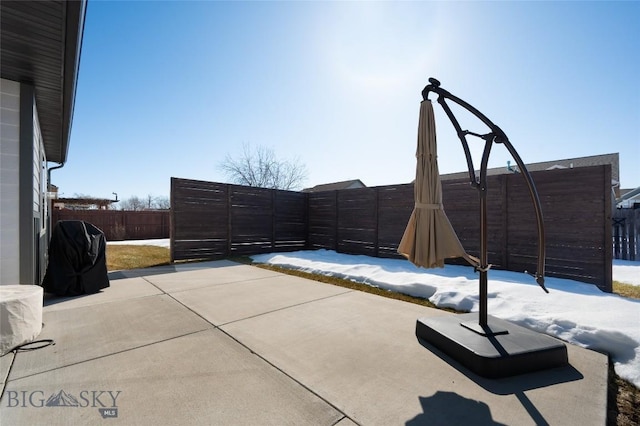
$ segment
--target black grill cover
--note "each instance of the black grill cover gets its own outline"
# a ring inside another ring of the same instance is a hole
[[[92,224],[82,221],[59,221],[53,231],[49,247],[49,260],[46,273],[43,282],[44,291],[61,296],[72,296],[95,293],[110,286],[107,272],[106,261],[106,240],[103,232]]]

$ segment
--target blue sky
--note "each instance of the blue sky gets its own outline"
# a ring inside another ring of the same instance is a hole
[[[89,0],[68,161],[64,168],[52,172],[52,180],[64,197],[80,194],[100,197],[169,196],[171,177],[228,182],[218,165],[226,155],[239,156],[244,143],[272,148],[280,159],[304,162],[309,172],[303,186],[360,178],[368,186],[407,183],[414,179],[416,138],[421,92],[431,76],[440,80],[443,87],[476,107],[505,131],[525,163],[619,152],[622,187],[640,187],[640,2],[323,2],[103,1]],[[442,110],[436,105],[440,173],[466,170],[463,150]],[[511,156],[499,144],[492,151],[489,167],[505,166]],[[486,129],[476,121],[462,127],[481,132]],[[478,154],[483,146],[474,140],[473,150]]]

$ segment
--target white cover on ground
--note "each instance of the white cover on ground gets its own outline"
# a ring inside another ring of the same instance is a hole
[[[33,341],[40,333],[42,329],[43,291],[42,287],[34,285],[4,285],[0,287],[0,356],[4,355],[17,346]]]

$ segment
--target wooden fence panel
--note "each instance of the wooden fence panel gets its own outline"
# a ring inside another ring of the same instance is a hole
[[[397,253],[397,249],[406,227],[414,207],[414,188],[413,184],[407,184],[403,185],[399,185],[376,187],[378,194],[378,257],[401,258],[402,256]]]
[[[337,191],[328,191],[316,193],[308,193],[307,213],[308,227],[307,246],[312,249],[320,249],[337,250],[337,222],[338,218],[337,209]]]
[[[611,239],[610,235],[611,209],[611,166],[600,166],[570,169],[562,169],[531,173],[541,202],[546,234],[546,275],[571,279],[595,284],[605,291],[611,291]],[[527,211],[527,205],[532,206],[524,180],[519,175],[508,175],[509,209],[508,250],[509,270],[534,272],[537,249],[535,217],[531,208]]]
[[[480,204],[479,192],[476,187],[471,185],[469,179],[457,179],[442,181],[443,191],[443,203],[445,211],[462,245],[469,254],[479,257],[480,251]],[[508,268],[508,258],[504,255],[505,251],[507,233],[506,220],[506,175],[489,176],[487,180],[487,235],[488,261],[496,268]],[[468,265],[463,259],[449,259],[446,263]]]
[[[221,258],[233,255],[257,254],[266,252],[299,250],[306,247],[306,195],[301,193],[182,179],[172,178],[172,225],[171,256],[172,260],[181,260],[205,258]]]
[[[377,193],[375,189],[371,188],[342,190],[338,191],[337,252],[377,256]]]
[[[618,259],[635,261],[640,260],[640,208],[623,208],[616,209],[613,215],[613,226],[612,233],[614,257]]]
[[[192,180],[171,178],[171,260],[182,260],[206,258],[218,258],[225,257],[228,252],[228,236],[229,222],[228,207],[229,199],[228,186],[224,184]]]
[[[272,191],[267,189],[237,186],[230,186],[231,193],[230,218],[231,223],[230,240],[230,253],[239,255],[263,253],[272,251],[273,227],[273,202]]]
[[[58,221],[65,220],[81,220],[92,224],[104,232],[107,241],[133,240],[144,239],[169,238],[170,234],[170,211],[128,211],[106,210],[62,210],[52,210],[52,224],[55,225]]]
[[[306,248],[307,240],[307,196],[303,193],[284,191],[273,191],[275,199],[274,206],[275,210],[274,215],[274,249],[277,251],[284,251],[301,250]]]

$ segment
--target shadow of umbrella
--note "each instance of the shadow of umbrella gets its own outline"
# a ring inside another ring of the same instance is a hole
[[[423,412],[405,423],[408,426],[414,426],[427,425],[432,426],[441,425],[445,426],[454,425],[471,425],[506,426],[493,420],[489,406],[483,402],[465,398],[453,392],[448,392],[438,391],[430,397],[419,397],[420,402]]]

